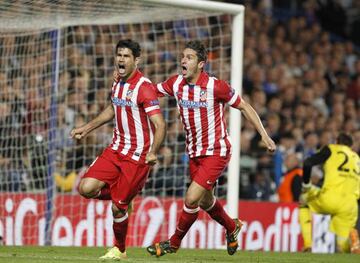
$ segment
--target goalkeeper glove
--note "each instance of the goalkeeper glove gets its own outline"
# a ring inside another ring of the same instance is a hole
[[[307,184],[302,183],[302,192],[299,198],[299,201],[300,205],[307,205],[308,203],[309,202],[313,200],[318,196],[320,192],[320,188],[316,186],[312,185],[310,182]]]
[[[306,184],[304,183],[302,183],[302,191],[300,192],[304,193],[308,192],[311,188],[312,186],[311,182],[310,182]]]

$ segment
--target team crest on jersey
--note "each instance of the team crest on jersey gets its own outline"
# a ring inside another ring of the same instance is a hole
[[[201,90],[200,93],[200,101],[206,101],[207,97],[207,91],[205,90]]]
[[[133,90],[128,90],[126,94],[126,98],[127,100],[131,100],[133,94]]]
[[[229,93],[229,96],[232,97],[235,93],[235,89],[233,88],[232,87]]]

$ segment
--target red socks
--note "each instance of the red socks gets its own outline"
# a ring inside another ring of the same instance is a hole
[[[219,201],[215,198],[214,197],[214,202],[209,208],[205,209],[204,209],[210,216],[213,219],[223,226],[228,231],[226,232],[231,233],[235,230],[236,226],[234,220],[230,218],[228,214],[227,214],[222,206]]]
[[[175,233],[171,236],[170,241],[171,246],[175,247],[176,248],[180,247],[181,241],[188,231],[193,223],[196,221],[200,208],[201,207],[197,206],[192,207],[185,204],[184,203],[184,207],[179,219]]]
[[[176,248],[180,247],[181,241],[197,218],[199,213],[200,207],[197,206],[191,207],[185,204],[182,212],[179,219],[175,233],[171,236],[170,240],[171,246]],[[230,218],[228,214],[227,214],[218,200],[214,198],[214,202],[209,208],[204,210],[210,215],[210,217],[216,221],[224,227],[228,233],[232,233],[236,227],[234,220]]]
[[[125,245],[127,232],[128,226],[128,215],[127,213],[122,217],[118,218],[114,218],[113,224],[113,228],[115,239],[115,246],[118,247],[121,252],[124,252],[125,250]]]

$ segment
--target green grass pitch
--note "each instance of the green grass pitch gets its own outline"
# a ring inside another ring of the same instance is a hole
[[[147,254],[144,248],[129,248],[127,251],[128,259],[123,262],[202,262],[211,263],[232,262],[255,263],[287,263],[285,262],[298,263],[306,262],[313,263],[345,263],[360,262],[360,255],[338,254],[321,254],[299,253],[283,253],[238,251],[235,255],[229,256],[225,250],[210,250],[188,249],[180,249],[177,254],[166,255],[160,258],[153,257]],[[0,263],[50,263],[54,262],[75,263],[85,263],[104,262],[97,259],[102,255],[107,251],[103,248],[66,247],[35,247],[28,246],[22,247],[0,246]],[[105,261],[108,262],[118,262],[116,261]]]

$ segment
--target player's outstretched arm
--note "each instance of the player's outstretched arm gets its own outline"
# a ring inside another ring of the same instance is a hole
[[[331,151],[329,147],[328,146],[324,146],[320,151],[307,158],[304,160],[303,169],[303,174],[302,178],[303,182],[305,185],[309,185],[311,184],[310,180],[311,176],[312,167],[318,165],[322,164],[330,157],[331,153]]]
[[[165,137],[166,130],[165,126],[166,127],[164,119],[161,113],[159,114],[155,114],[151,116],[150,117],[150,121],[154,124],[155,128],[154,138],[153,142],[151,146],[151,150],[146,156],[146,160],[144,161],[148,164],[153,165],[157,162],[157,154],[163,141]]]
[[[235,108],[239,109],[245,116],[247,120],[248,120],[254,125],[256,129],[259,133],[261,135],[262,141],[270,152],[274,152],[276,150],[276,146],[274,142],[268,135],[258,115],[251,105],[242,99],[241,101]]]
[[[114,110],[112,105],[109,105],[105,110],[101,112],[98,116],[86,124],[82,126],[74,128],[70,133],[70,138],[74,138],[79,140],[85,137],[88,133],[106,123],[114,118]]]

